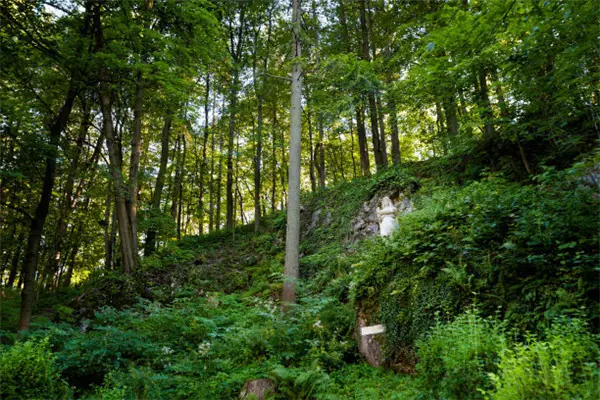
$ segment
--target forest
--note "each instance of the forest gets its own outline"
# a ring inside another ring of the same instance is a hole
[[[0,11],[0,399],[470,399],[597,399],[600,395],[600,3],[594,0],[3,0]]]

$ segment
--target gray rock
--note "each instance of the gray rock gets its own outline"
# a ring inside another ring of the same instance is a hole
[[[267,396],[275,392],[275,385],[273,381],[269,379],[255,379],[246,382],[240,395],[240,399],[252,399],[263,400]]]
[[[320,217],[322,212],[322,209],[317,209],[319,210],[314,211],[311,216],[311,221],[309,226],[308,229],[310,231],[316,228],[319,222]]]
[[[360,334],[361,328],[368,326],[367,319],[362,313],[359,313],[359,317],[357,319],[358,326],[359,344],[359,352],[365,359],[370,365],[377,367],[383,364],[383,359],[382,355],[381,346],[377,339],[378,335],[365,335],[363,336]]]

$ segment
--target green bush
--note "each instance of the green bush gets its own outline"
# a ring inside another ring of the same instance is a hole
[[[600,204],[592,189],[581,184],[576,169],[565,171],[550,170],[536,178],[538,184],[528,186],[509,182],[493,176],[463,187],[444,187],[424,185],[413,198],[415,211],[400,217],[398,230],[391,240],[364,245],[360,260],[354,263],[350,295],[360,307],[380,314],[378,318],[387,328],[386,346],[388,358],[394,359],[397,348],[412,346],[434,323],[436,312],[448,320],[472,306],[475,292],[482,315],[494,315],[499,305],[508,324],[522,330],[542,331],[549,321],[559,315],[586,318],[589,322],[598,318],[597,266],[599,261],[598,219],[594,217]]]
[[[40,341],[17,342],[11,347],[0,347],[0,398],[13,400],[64,399],[70,397],[70,392],[66,383],[62,380],[55,364],[55,357],[48,347],[48,339]]]
[[[537,340],[530,337],[526,344],[517,344],[514,348],[505,350],[502,354],[498,373],[491,373],[490,376],[495,387],[489,394],[491,400],[550,399],[563,400],[572,399],[597,399],[599,391],[599,353],[597,343],[592,335],[588,333],[585,326],[580,320],[573,320],[554,324],[548,335],[546,340]]]
[[[438,321],[426,338],[418,342],[418,353],[419,361],[416,367],[423,391],[431,394],[436,398],[459,399],[479,399],[483,397],[477,389],[484,388],[489,388],[491,383],[488,373],[495,371],[499,356],[506,346],[506,342],[501,324],[493,320],[480,318],[475,310],[470,310],[450,323],[443,323]]]

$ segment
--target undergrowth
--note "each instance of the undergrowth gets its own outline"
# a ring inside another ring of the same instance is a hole
[[[246,381],[265,377],[275,382],[275,399],[473,399],[568,398],[587,399],[598,393],[598,338],[589,332],[597,332],[598,198],[585,180],[585,164],[565,170],[548,169],[528,184],[513,182],[493,173],[459,185],[413,168],[420,180],[408,169],[396,168],[303,197],[305,229],[313,212],[320,210],[325,219],[303,235],[299,302],[288,315],[281,315],[279,299],[283,283],[285,213],[267,217],[260,232],[254,233],[251,226],[168,242],[159,252],[143,259],[140,269],[128,278],[117,272],[95,272],[82,286],[42,295],[31,330],[19,335],[12,329],[18,315],[18,292],[3,291],[0,365],[3,398],[172,399],[236,399]],[[400,229],[390,238],[375,238],[357,242],[350,241],[353,216],[374,195],[393,191],[409,194],[415,210],[399,217]],[[385,323],[386,333],[380,337],[387,366],[416,363],[415,377],[362,364],[355,335],[357,313],[367,314],[372,322]]]

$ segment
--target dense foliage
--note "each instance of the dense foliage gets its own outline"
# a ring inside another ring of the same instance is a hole
[[[599,394],[599,221],[600,54],[597,43],[600,9],[594,0],[303,0],[300,19],[289,19],[289,4],[279,0],[9,0],[0,3],[0,291],[0,399],[237,399],[246,382],[263,377],[273,384],[272,399],[593,399]],[[298,304],[282,304],[281,293],[291,282],[284,272],[287,211],[291,175],[289,91],[292,66],[303,75],[301,138],[301,236],[299,250]],[[381,347],[380,369],[364,364],[359,345],[359,324],[384,324],[386,330],[372,342]],[[398,229],[390,237],[379,237],[376,211],[385,195],[406,205],[397,215]]]

